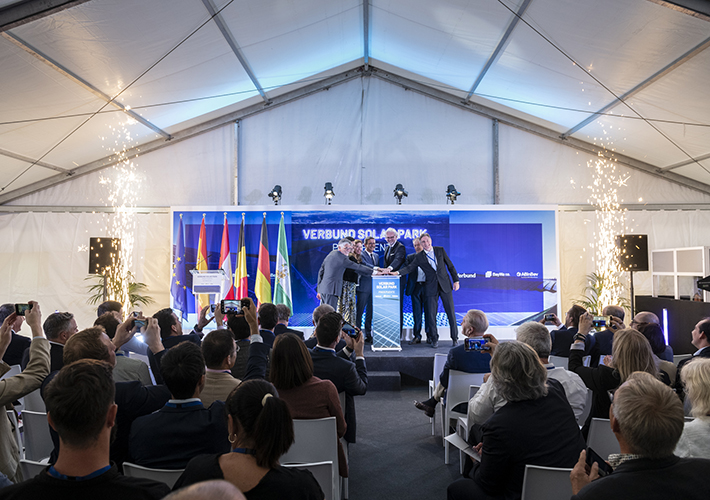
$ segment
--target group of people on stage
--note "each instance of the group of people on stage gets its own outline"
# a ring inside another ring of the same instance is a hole
[[[457,345],[458,333],[452,292],[459,289],[458,273],[443,247],[433,247],[431,237],[427,232],[413,240],[414,252],[408,256],[404,244],[398,241],[398,231],[390,227],[385,233],[386,243],[382,267],[380,264],[380,256],[374,252],[377,243],[374,237],[369,237],[362,241],[347,237],[340,240],[336,249],[329,253],[324,260],[318,273],[317,296],[321,303],[330,305],[338,311],[346,321],[358,327],[362,326],[362,317],[365,312],[365,328],[366,342],[372,343],[372,276],[383,275],[403,276],[400,288],[400,332],[403,324],[402,298],[404,293],[411,296],[414,319],[413,337],[409,344],[417,344],[421,342],[422,313],[424,312],[427,341],[434,348],[438,347],[437,316],[438,302],[440,297],[448,318],[453,346]]]

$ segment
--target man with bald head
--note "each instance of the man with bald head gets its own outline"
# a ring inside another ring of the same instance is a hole
[[[651,324],[660,326],[660,321],[657,315],[651,312],[645,311],[636,314],[631,322],[630,327],[642,332],[644,327]],[[673,350],[671,346],[667,345],[665,351],[659,358],[670,362],[674,362],[673,355]]]

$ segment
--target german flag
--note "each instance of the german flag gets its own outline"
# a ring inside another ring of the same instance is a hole
[[[261,236],[258,255],[258,260],[257,273],[255,285],[255,293],[259,304],[272,302],[271,296],[270,267],[270,262],[268,246],[268,237],[266,221],[266,213],[264,213],[261,229]]]
[[[249,297],[248,296],[248,287],[246,263],[245,234],[245,215],[243,212],[238,242],[238,252],[236,269],[235,271],[234,284],[236,288],[236,293],[235,297],[237,300]]]

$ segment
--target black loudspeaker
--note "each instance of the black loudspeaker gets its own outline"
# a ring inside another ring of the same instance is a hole
[[[105,268],[118,264],[120,258],[121,242],[120,238],[90,237],[89,254],[89,274],[104,274]]]
[[[647,235],[621,235],[616,237],[616,244],[620,251],[619,258],[619,262],[623,270],[628,271],[649,271],[648,246]]]

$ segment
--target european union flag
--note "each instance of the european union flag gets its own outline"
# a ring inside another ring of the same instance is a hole
[[[188,312],[187,289],[185,262],[185,255],[184,232],[183,221],[181,216],[178,231],[176,247],[173,265],[171,283],[171,294],[173,298],[173,308],[181,311],[184,317]]]

